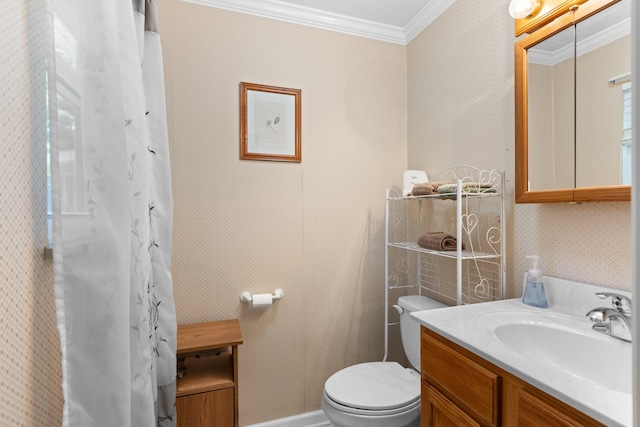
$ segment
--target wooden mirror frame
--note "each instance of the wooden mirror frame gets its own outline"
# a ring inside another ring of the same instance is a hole
[[[525,33],[530,33],[536,30],[564,14],[572,7],[586,2],[588,0],[543,0],[541,3],[540,10],[531,16],[520,19],[515,19],[515,35],[519,36]]]
[[[515,43],[515,188],[516,203],[592,202],[597,201],[631,201],[631,186],[625,185],[572,188],[553,190],[529,191],[528,186],[528,49],[567,28],[572,27],[574,20],[570,13],[566,13],[523,39]],[[575,11],[575,23],[578,23],[620,1],[621,0],[590,0]]]

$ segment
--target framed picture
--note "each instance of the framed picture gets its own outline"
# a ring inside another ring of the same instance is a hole
[[[241,82],[240,111],[240,159],[293,162],[301,162],[301,90]]]

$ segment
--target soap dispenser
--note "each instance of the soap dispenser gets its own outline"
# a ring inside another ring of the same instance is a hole
[[[532,306],[542,308],[547,308],[548,304],[544,288],[544,279],[542,273],[538,268],[539,255],[530,255],[525,257],[532,260],[532,267],[526,274],[525,287],[522,299],[523,303]]]

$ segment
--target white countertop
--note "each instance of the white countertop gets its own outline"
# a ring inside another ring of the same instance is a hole
[[[608,426],[625,427],[632,427],[632,395],[600,386],[597,382],[581,378],[557,367],[539,360],[533,360],[512,350],[495,336],[488,324],[498,322],[502,316],[507,317],[522,314],[522,316],[545,316],[550,319],[600,336],[605,345],[597,345],[590,354],[578,354],[574,357],[593,359],[584,361],[595,370],[608,362],[607,354],[609,342],[613,351],[631,351],[631,344],[591,331],[592,324],[584,315],[584,305],[591,308],[609,304],[597,299],[579,302],[575,311],[560,302],[560,298],[570,287],[564,287],[554,293],[553,285],[546,284],[550,306],[549,310],[524,305],[519,299],[515,299],[414,312],[410,314],[419,323],[503,369],[522,379]],[[586,295],[593,296],[593,292],[604,288],[588,286]],[[576,297],[572,292],[571,297],[576,301]],[[629,378],[633,374],[629,371]]]

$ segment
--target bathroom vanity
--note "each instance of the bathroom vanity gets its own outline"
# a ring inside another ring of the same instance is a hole
[[[614,290],[551,278],[545,278],[549,309],[530,307],[515,299],[410,313],[421,325],[422,426],[589,426],[630,427],[632,423],[632,360],[631,343],[593,330],[593,324],[584,314],[596,307],[611,305],[611,299],[600,299],[594,294]],[[628,292],[618,292],[629,298]]]
[[[243,343],[242,333],[238,319],[232,319],[203,323],[178,325],[177,342],[178,376],[176,390],[177,427],[205,427],[238,426],[238,363],[237,346]]]
[[[422,427],[463,426],[537,426],[541,427],[556,426],[594,427],[604,425],[563,402],[559,400],[423,326],[422,331]]]

